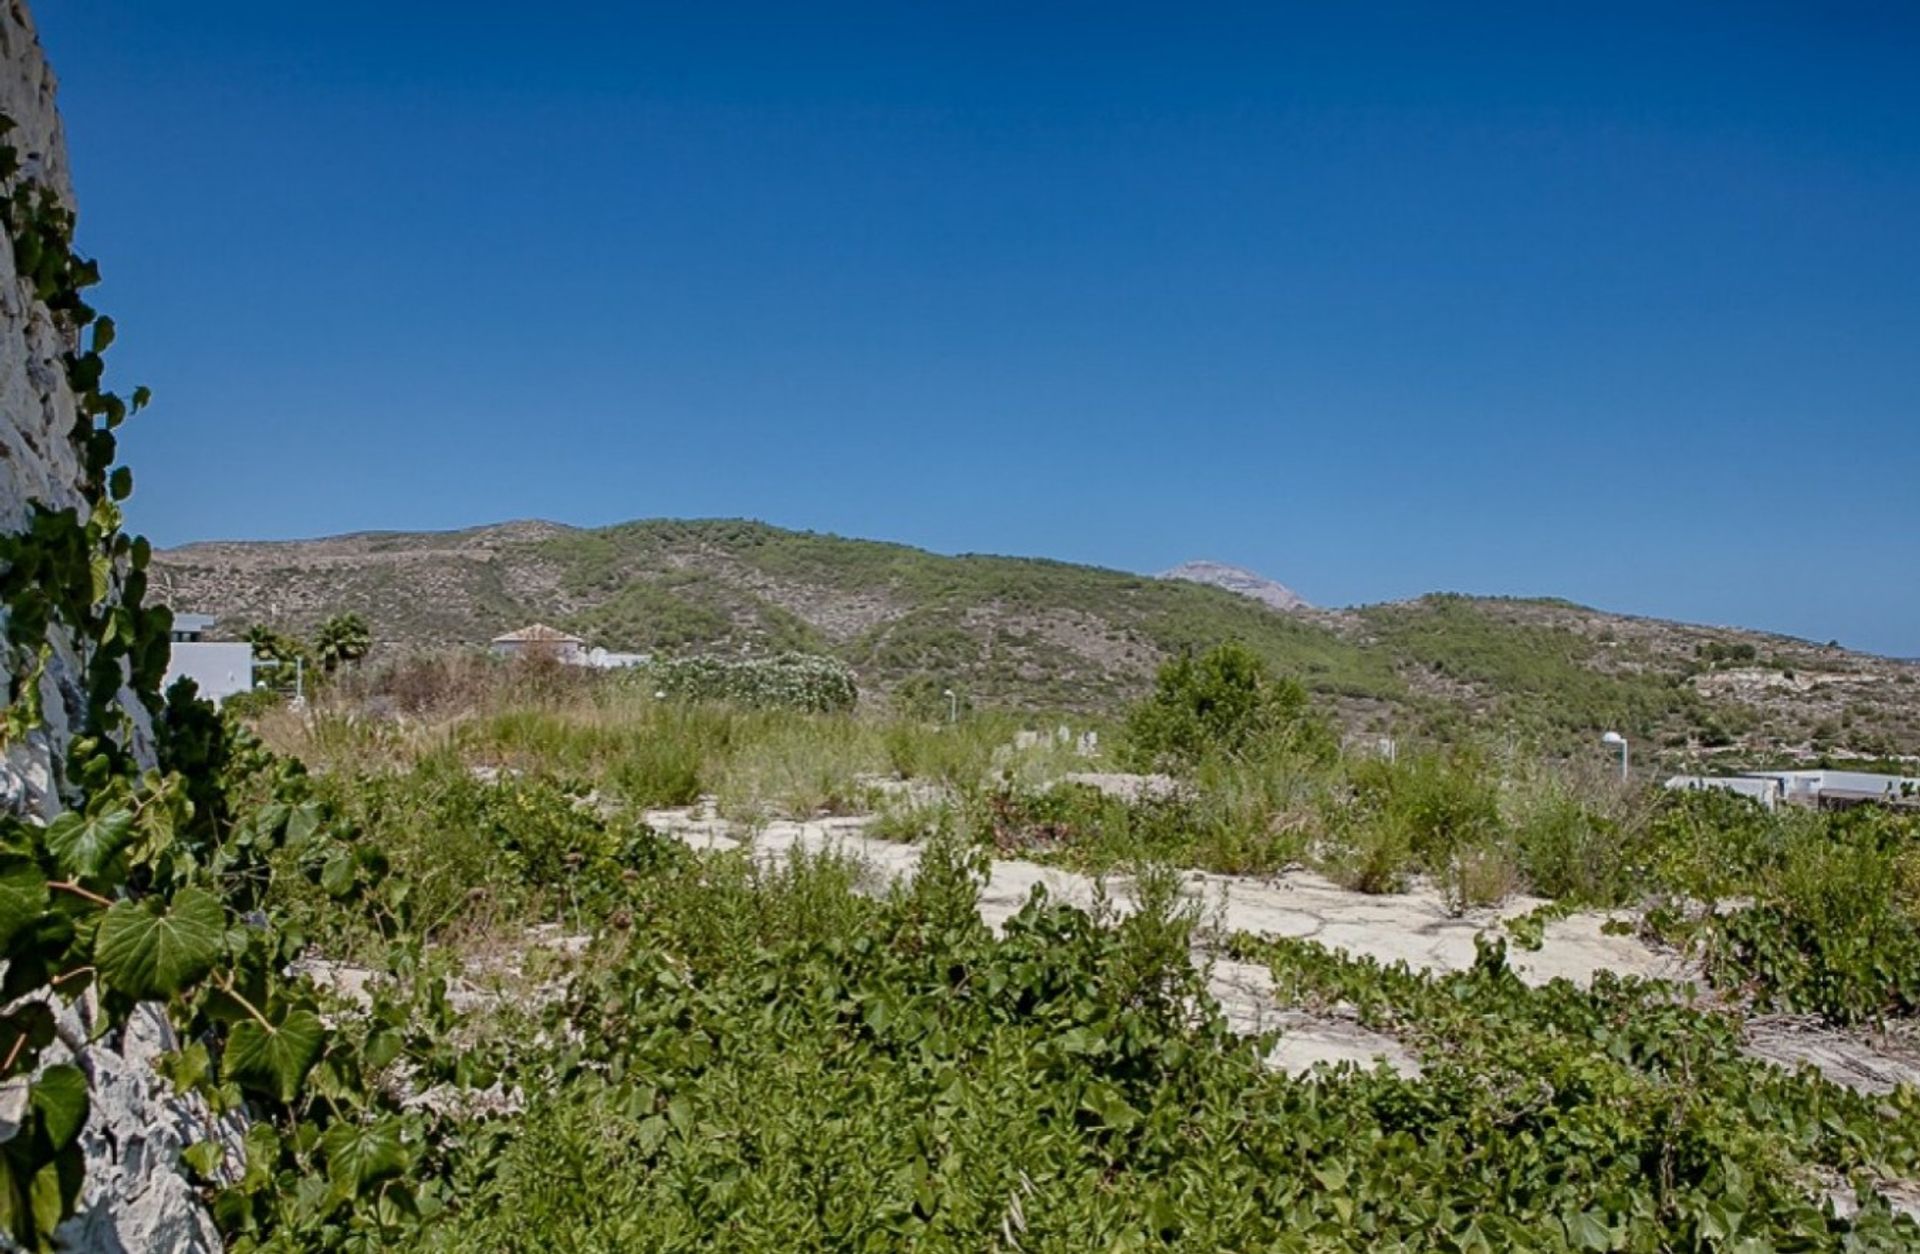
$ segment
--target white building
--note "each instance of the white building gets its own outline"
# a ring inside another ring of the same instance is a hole
[[[1843,809],[1862,804],[1873,804],[1904,808],[1920,808],[1920,778],[1830,769],[1804,769],[1745,773],[1734,776],[1676,776],[1666,781],[1667,789],[1719,789],[1750,797],[1769,810],[1782,803],[1821,809]]]
[[[1768,810],[1774,809],[1780,798],[1780,789],[1776,781],[1761,778],[1685,775],[1669,778],[1664,785],[1668,790],[1713,790],[1726,791],[1751,798]]]
[[[622,669],[646,665],[651,659],[649,654],[611,651],[597,646],[590,649],[579,659],[578,663],[598,669]]]
[[[206,633],[212,629],[216,622],[215,616],[192,613],[176,613],[173,617],[170,639],[176,642],[194,642],[201,641]]]
[[[170,640],[169,661],[162,687],[163,692],[179,678],[193,679],[200,696],[219,704],[232,695],[252,691],[254,684],[252,648],[247,642],[209,642],[203,638],[217,621],[209,615],[181,613],[175,615]]]
[[[491,641],[490,651],[497,656],[510,658],[532,656],[547,656],[568,664],[587,664],[587,646],[584,640],[546,625],[537,623],[527,627],[497,636]]]

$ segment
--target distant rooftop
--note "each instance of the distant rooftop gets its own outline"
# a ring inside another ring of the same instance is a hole
[[[1835,809],[1860,804],[1878,804],[1901,808],[1920,808],[1920,778],[1822,768],[1750,772],[1726,776],[1676,776],[1666,780],[1665,787],[1678,790],[1719,789],[1752,797],[1771,810],[1777,801]]]
[[[492,643],[497,644],[525,643],[574,644],[578,645],[585,644],[582,639],[544,624],[536,624],[494,637]]]

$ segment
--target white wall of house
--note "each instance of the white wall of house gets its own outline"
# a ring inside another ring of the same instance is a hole
[[[610,651],[600,647],[593,647],[578,659],[569,659],[581,664],[600,669],[622,669],[646,665],[650,660],[650,654]]]
[[[1730,792],[1751,798],[1769,810],[1774,808],[1781,795],[1781,788],[1778,782],[1771,778],[1737,777],[1723,777],[1689,775],[1671,777],[1664,785],[1669,790],[1701,790],[1712,789]]]
[[[536,657],[549,657],[566,664],[586,664],[586,651],[584,645],[577,641],[553,641],[549,640],[519,641],[496,640],[490,644],[490,650],[495,656],[505,658]]]
[[[231,695],[251,691],[254,685],[252,647],[246,642],[175,641],[171,645],[170,656],[163,687],[170,687],[177,678],[186,677],[195,680],[200,695],[218,704]]]

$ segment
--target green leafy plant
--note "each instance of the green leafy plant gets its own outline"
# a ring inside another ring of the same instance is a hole
[[[323,673],[331,675],[343,665],[357,662],[366,656],[372,647],[372,636],[367,624],[357,614],[347,613],[332,617],[323,622],[316,633],[312,652],[319,660]]]
[[[1328,740],[1325,728],[1311,713],[1305,689],[1295,681],[1273,678],[1262,659],[1244,646],[1230,641],[1196,655],[1184,653],[1161,666],[1152,694],[1133,708],[1126,722],[1126,758],[1137,769],[1190,768],[1210,756],[1243,757],[1299,748],[1323,751]]]
[[[646,678],[667,695],[683,699],[729,701],[756,707],[776,707],[820,712],[851,709],[859,694],[851,669],[834,658],[792,653],[764,659],[727,659],[708,655],[656,661],[649,666]]]

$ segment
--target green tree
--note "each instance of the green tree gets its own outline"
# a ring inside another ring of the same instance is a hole
[[[330,618],[322,623],[315,637],[314,651],[325,674],[331,675],[343,664],[360,660],[370,651],[372,643],[371,633],[366,623],[355,613],[346,613]]]
[[[258,668],[258,676],[269,690],[282,694],[294,693],[300,664],[312,667],[313,658],[305,643],[296,637],[276,630],[262,623],[247,628],[243,638],[250,644],[255,662],[267,664]]]
[[[1162,664],[1153,693],[1132,708],[1127,718],[1125,755],[1135,769],[1187,769],[1209,756],[1256,756],[1279,751],[1307,749],[1318,753],[1330,742],[1327,730],[1311,709],[1306,691],[1297,681],[1273,676],[1263,661],[1244,645],[1228,641],[1200,655],[1185,653]]]

